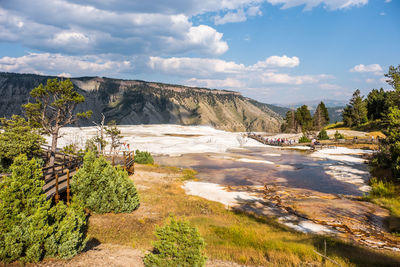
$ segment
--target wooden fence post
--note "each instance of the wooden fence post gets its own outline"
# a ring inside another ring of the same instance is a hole
[[[132,153],[132,157],[133,161],[132,165],[133,173],[132,171],[133,175],[135,172],[135,155],[133,151]]]
[[[126,162],[127,164],[126,159],[126,153],[124,150],[123,154],[124,162],[124,167],[123,167],[126,171]]]
[[[59,196],[60,198],[59,193],[59,189],[58,185],[59,187],[58,180],[58,174],[56,174],[56,188],[55,201],[56,205],[59,201]]]
[[[70,172],[68,168],[67,171],[67,192],[66,190],[67,194],[67,206],[71,205],[70,204]]]

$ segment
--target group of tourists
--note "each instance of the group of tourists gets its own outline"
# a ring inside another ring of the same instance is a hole
[[[265,138],[266,143],[272,145],[292,145],[298,143],[298,140],[285,138],[267,138],[269,137]]]
[[[274,137],[264,137],[258,134],[250,133],[247,134],[249,135],[247,136],[252,137],[265,144],[270,145],[280,146],[285,145],[290,145],[297,144],[298,142],[298,140],[286,138]]]

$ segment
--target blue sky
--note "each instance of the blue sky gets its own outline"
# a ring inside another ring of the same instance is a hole
[[[116,78],[137,79],[239,91],[244,95],[266,103],[290,103],[318,99],[347,100],[355,89],[360,89],[364,95],[373,88],[389,88],[385,83],[383,74],[387,72],[389,65],[400,65],[400,0],[394,0],[218,0],[165,0],[142,1],[114,0],[38,0],[34,1],[14,0],[0,0],[0,71],[57,75],[74,77],[81,76],[103,76]]]

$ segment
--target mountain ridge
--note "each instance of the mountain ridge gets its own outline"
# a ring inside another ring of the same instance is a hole
[[[83,126],[93,125],[92,121],[100,121],[102,112],[105,116],[107,121],[116,120],[117,124],[170,124],[193,125],[209,125],[219,129],[231,131],[260,131],[275,132],[279,131],[282,116],[272,110],[271,106],[243,96],[237,92],[225,90],[212,89],[137,80],[127,80],[102,77],[85,77],[69,78],[78,92],[85,96],[85,102],[77,106],[75,113],[91,109],[94,116],[89,120],[84,120],[79,123]],[[21,104],[27,103],[30,99],[29,92],[41,83],[45,84],[49,78],[61,78],[61,77],[32,74],[24,74],[0,72],[0,117],[9,117],[13,114],[22,114]]]

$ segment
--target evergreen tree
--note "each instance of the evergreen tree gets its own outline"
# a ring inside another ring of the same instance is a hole
[[[295,118],[295,111],[293,110],[289,110],[286,114],[284,125],[283,129],[281,130],[284,132],[289,132],[289,133],[293,132],[297,132],[297,126],[298,128],[297,122]]]
[[[366,100],[367,104],[366,103],[367,109],[367,116],[369,120],[374,120],[381,119],[388,111],[388,105],[387,101],[388,93],[387,93],[381,88],[380,90],[374,89],[369,93]]]
[[[343,122],[348,126],[351,127],[355,126],[359,126],[364,123],[367,122],[367,113],[366,102],[362,99],[364,98],[360,95],[360,91],[357,89],[353,94],[352,98],[351,98],[349,103],[345,108],[342,114],[343,118]]]
[[[400,180],[400,110],[399,105],[395,103],[399,100],[400,94],[400,65],[396,68],[392,66],[389,69],[389,73],[384,75],[388,78],[387,82],[395,89],[395,91],[389,92],[391,97],[387,97],[388,101],[391,106],[389,107],[387,116],[385,117],[385,121],[387,125],[387,128],[385,132],[386,138],[380,145],[380,149],[379,153],[375,154],[373,161],[372,161],[375,166],[382,167],[388,167],[391,169],[393,176],[398,180]]]
[[[36,125],[41,126],[44,132],[52,136],[51,151],[52,151],[50,159],[49,166],[54,165],[55,155],[60,128],[66,125],[74,123],[80,119],[90,117],[92,113],[91,111],[75,114],[73,112],[76,106],[80,103],[84,102],[85,98],[74,90],[74,86],[70,80],[59,81],[56,77],[55,79],[49,79],[46,85],[41,84],[30,92],[30,95],[35,99],[35,103],[30,103],[23,105],[23,107],[30,122]]]
[[[303,105],[296,110],[295,114],[295,118],[297,122],[301,127],[301,129],[304,133],[312,128],[312,119],[311,114],[309,110],[307,105]]]
[[[329,123],[329,116],[328,111],[324,103],[321,100],[321,102],[317,107],[313,117],[313,127],[315,130],[319,130],[321,129]]]

